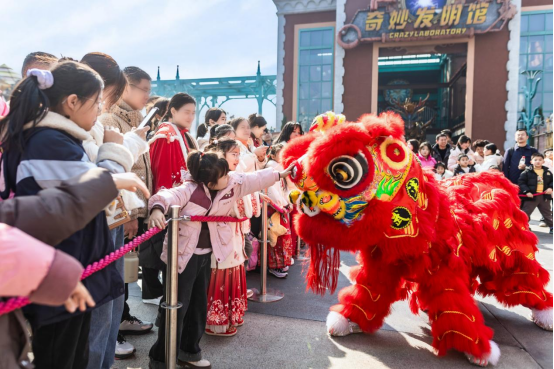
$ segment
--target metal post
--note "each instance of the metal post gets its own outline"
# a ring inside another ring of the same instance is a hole
[[[176,205],[171,206],[171,218],[169,222],[168,239],[168,255],[166,277],[166,302],[162,303],[162,308],[166,309],[165,342],[165,360],[167,369],[175,369],[177,358],[177,311],[182,305],[178,300],[178,249],[179,211],[180,207]]]
[[[301,239],[297,234],[297,255],[296,260],[301,261],[309,260],[309,258],[305,256],[301,253]]]
[[[274,302],[282,299],[284,296],[283,292],[271,288],[267,288],[267,250],[268,240],[267,236],[268,224],[268,205],[266,201],[263,201],[262,214],[262,230],[261,251],[260,255],[261,261],[260,286],[260,291],[254,288],[253,290],[253,294],[250,300],[263,303],[270,302]],[[263,192],[267,197],[268,192],[266,188]]]

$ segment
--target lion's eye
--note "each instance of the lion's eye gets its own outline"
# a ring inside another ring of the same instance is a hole
[[[354,156],[343,155],[333,160],[328,166],[328,172],[338,189],[347,190],[352,188],[361,182],[368,172],[368,164],[366,158],[360,153]]]

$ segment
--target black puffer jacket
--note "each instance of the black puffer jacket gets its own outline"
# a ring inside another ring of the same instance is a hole
[[[520,194],[525,194],[530,193],[534,194],[537,192],[538,174],[534,171],[533,166],[529,166],[522,172],[519,178],[518,183],[520,190]],[[543,166],[542,168],[544,171],[543,175],[544,189],[545,192],[548,188],[553,189],[553,178],[552,173],[547,167]],[[552,198],[552,195],[544,195],[544,200],[549,202]],[[525,197],[521,197],[522,201],[526,201],[532,198]]]

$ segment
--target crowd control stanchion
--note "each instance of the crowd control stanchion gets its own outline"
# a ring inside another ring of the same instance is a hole
[[[177,357],[177,309],[183,306],[178,300],[178,249],[179,211],[180,207],[176,205],[171,206],[171,218],[169,222],[168,239],[168,256],[166,274],[166,302],[162,303],[162,308],[166,309],[165,344],[165,360],[167,369],[175,369]]]
[[[296,260],[300,261],[304,261],[309,260],[309,257],[304,256],[304,255],[301,250],[301,239],[298,235],[297,237],[297,253]]]
[[[262,234],[260,258],[261,263],[260,280],[260,290],[253,288],[253,294],[250,300],[263,303],[273,302],[281,300],[284,296],[283,292],[271,288],[267,288],[267,266],[268,224],[268,205],[266,201],[263,201],[262,214]],[[267,196],[268,191],[266,189],[262,192]]]

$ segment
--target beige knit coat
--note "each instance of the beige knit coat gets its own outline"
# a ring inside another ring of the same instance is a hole
[[[108,112],[102,114],[99,118],[100,122],[105,126],[110,126],[118,128],[120,132],[124,134],[130,131],[134,128],[138,127],[143,118],[143,117],[140,111],[133,110],[128,104],[121,100],[119,102],[111,107]],[[144,181],[149,191],[153,191],[152,176],[149,153],[148,153],[142,155],[135,163],[131,170],[134,173],[138,175],[140,179]],[[148,210],[146,206],[149,202],[140,191],[137,191],[138,196],[144,201],[145,207],[132,210],[131,213],[131,219],[144,218],[148,218]]]

